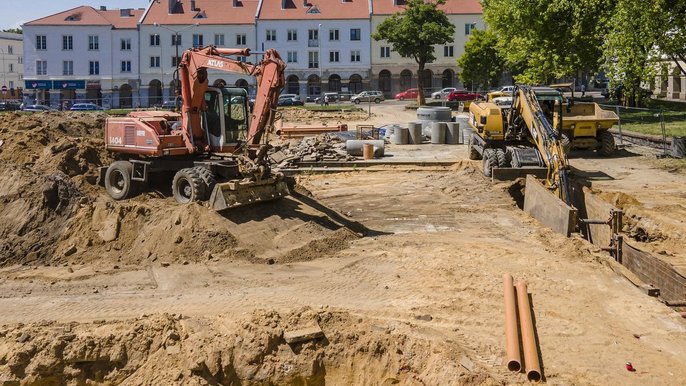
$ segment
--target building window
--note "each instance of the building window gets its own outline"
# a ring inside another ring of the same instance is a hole
[[[203,35],[204,34],[193,34],[193,47],[196,48],[200,48],[204,46]]]
[[[36,75],[47,75],[47,61],[43,61],[40,60],[36,61]]]
[[[331,63],[335,63],[339,62],[339,51],[330,51],[329,54],[329,62]]]
[[[290,41],[297,41],[297,30],[293,29],[289,29],[287,32],[287,40]]]
[[[91,50],[99,50],[99,37],[96,35],[89,35],[88,38],[88,49]]]
[[[150,68],[159,68],[160,66],[160,57],[158,56],[151,56],[150,59]]]
[[[99,61],[90,61],[89,64],[89,75],[99,75]]]
[[[182,35],[178,34],[172,34],[171,37],[171,45],[174,46],[181,46],[182,44]]]
[[[454,46],[444,46],[444,56],[447,57],[453,57],[454,55]]]
[[[214,42],[215,46],[224,46],[225,44],[225,35],[223,34],[215,34],[214,37]]]
[[[131,49],[131,39],[121,39],[120,49],[123,51],[130,51]]]
[[[46,50],[47,48],[47,40],[46,35],[37,35],[36,38],[36,50]]]
[[[266,30],[266,40],[269,41],[276,41],[276,30],[270,29],[272,30]]]
[[[64,35],[66,36],[62,36],[62,41],[63,45],[62,50],[73,50],[73,36],[69,35]]]
[[[317,51],[312,51],[308,52],[308,68],[319,68],[319,56]]]
[[[13,50],[14,52],[14,46],[10,45],[8,45],[8,52],[6,52],[10,55],[13,55],[14,54]]]
[[[297,63],[297,51],[288,51],[287,54],[287,62],[290,63]]]
[[[359,50],[355,50],[351,51],[350,61],[353,62],[360,62],[361,60],[361,55]]]
[[[360,41],[361,39],[361,30],[358,28],[351,28],[350,31],[350,40],[353,41]]]
[[[330,29],[329,32],[329,40],[332,41],[338,41],[339,39],[339,30],[337,29]]]
[[[9,81],[9,88],[12,89],[14,88],[14,81]]]
[[[156,34],[151,34],[150,37],[150,46],[160,46],[160,35]]]
[[[390,47],[386,46],[382,46],[381,48],[380,46],[380,57],[383,58],[389,58],[390,56]]]
[[[63,61],[63,75],[67,76],[72,75],[73,75],[73,61]]]
[[[319,35],[318,37],[319,32],[318,29],[309,29],[308,32],[308,47],[318,47],[319,45]]]
[[[14,72],[14,65],[13,63],[9,63],[8,73],[9,72],[11,73]]]
[[[240,46],[241,45],[246,45],[247,43],[246,44],[247,39],[246,34],[237,34],[236,37],[236,44]]]
[[[174,68],[178,67],[178,61],[176,60],[181,59],[174,56],[172,56],[171,59],[171,67]]]
[[[243,56],[239,56],[238,59],[238,61],[245,63],[247,62],[247,57]]]
[[[124,73],[130,73],[131,71],[131,61],[121,61],[121,72]]]
[[[476,23],[466,23],[465,26],[465,35],[470,35],[472,31],[476,29]]]
[[[21,64],[23,63],[23,57],[19,56],[18,59],[18,63]]]

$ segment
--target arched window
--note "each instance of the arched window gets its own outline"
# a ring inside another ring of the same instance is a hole
[[[401,72],[400,77],[400,89],[404,91],[405,90],[409,88],[412,88],[412,71],[406,69]]]
[[[447,69],[443,71],[442,76],[442,88],[451,87],[453,87],[454,83],[454,73],[451,69]]]
[[[292,94],[300,94],[299,78],[295,75],[289,75],[286,81],[287,85],[286,87],[287,89],[287,93]]]
[[[341,90],[341,79],[339,75],[335,74],[332,74],[328,79],[328,88],[330,92],[340,92]]]
[[[319,76],[313,74],[308,77],[308,95],[320,95],[321,93],[321,81],[319,77]]]
[[[160,80],[154,79],[149,83],[148,98],[148,105],[151,106],[162,105],[162,84]]]
[[[124,84],[119,87],[119,104],[120,108],[130,108],[133,106],[132,101],[132,87],[128,84]]]
[[[391,75],[390,71],[386,70],[382,70],[379,74],[379,87],[380,91],[385,92],[390,92],[391,90]]]
[[[360,93],[362,90],[362,78],[361,76],[357,74],[353,74],[349,79],[349,91],[354,94]]]

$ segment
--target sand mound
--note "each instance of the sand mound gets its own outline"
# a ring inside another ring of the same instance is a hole
[[[111,384],[146,385],[176,384],[193,385],[207,384],[230,385],[300,384],[307,385],[341,384],[499,384],[488,376],[470,373],[460,367],[454,357],[459,353],[459,345],[409,335],[404,325],[377,325],[344,312],[318,311],[306,308],[282,315],[274,311],[257,311],[236,321],[225,320],[222,316],[211,319],[189,319],[172,315],[149,317],[106,325],[96,323],[83,325],[47,323],[25,326],[14,326],[14,330],[0,329],[0,378],[28,384],[89,384],[94,381]],[[323,336],[288,344],[284,338],[287,333],[311,327],[322,329]]]
[[[102,136],[105,115],[54,112],[29,115],[13,114],[0,115],[0,159],[5,164],[0,173],[0,266],[15,264],[54,264],[100,262],[104,264],[199,261],[214,258],[243,258],[253,261],[283,261],[310,260],[346,247],[351,232],[335,232],[342,226],[330,220],[322,213],[291,200],[282,200],[253,208],[242,209],[227,216],[220,215],[202,205],[183,206],[155,190],[168,191],[168,186],[152,186],[150,191],[132,199],[119,202],[112,200],[101,187],[96,185],[99,167],[108,165],[114,158],[104,150]]]
[[[281,111],[284,122],[288,125],[288,123],[295,123],[307,125],[320,125],[318,124],[335,126],[338,124],[344,124],[350,121],[360,121],[365,120],[369,117],[367,112],[356,108],[351,111],[313,111],[300,108],[286,108]]]

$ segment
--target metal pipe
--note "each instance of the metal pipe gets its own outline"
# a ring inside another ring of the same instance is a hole
[[[528,380],[537,382],[541,380],[541,373],[538,352],[535,337],[530,305],[525,281],[518,281],[516,285],[518,306],[523,351],[524,355],[525,369]]]
[[[506,346],[506,359],[507,367],[510,371],[519,372],[521,369],[521,361],[519,339],[519,334],[516,315],[516,310],[515,293],[513,283],[513,277],[509,274],[503,274],[504,289],[505,309],[505,324]]]

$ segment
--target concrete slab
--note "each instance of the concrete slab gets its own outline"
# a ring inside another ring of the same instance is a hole
[[[492,168],[492,182],[503,181],[511,181],[521,177],[524,177],[528,175],[532,175],[538,178],[545,178],[547,174],[547,168]]]
[[[527,175],[525,192],[524,207],[524,211],[551,229],[568,237],[575,231],[577,219],[577,210],[569,206],[552,193],[532,175]]]

